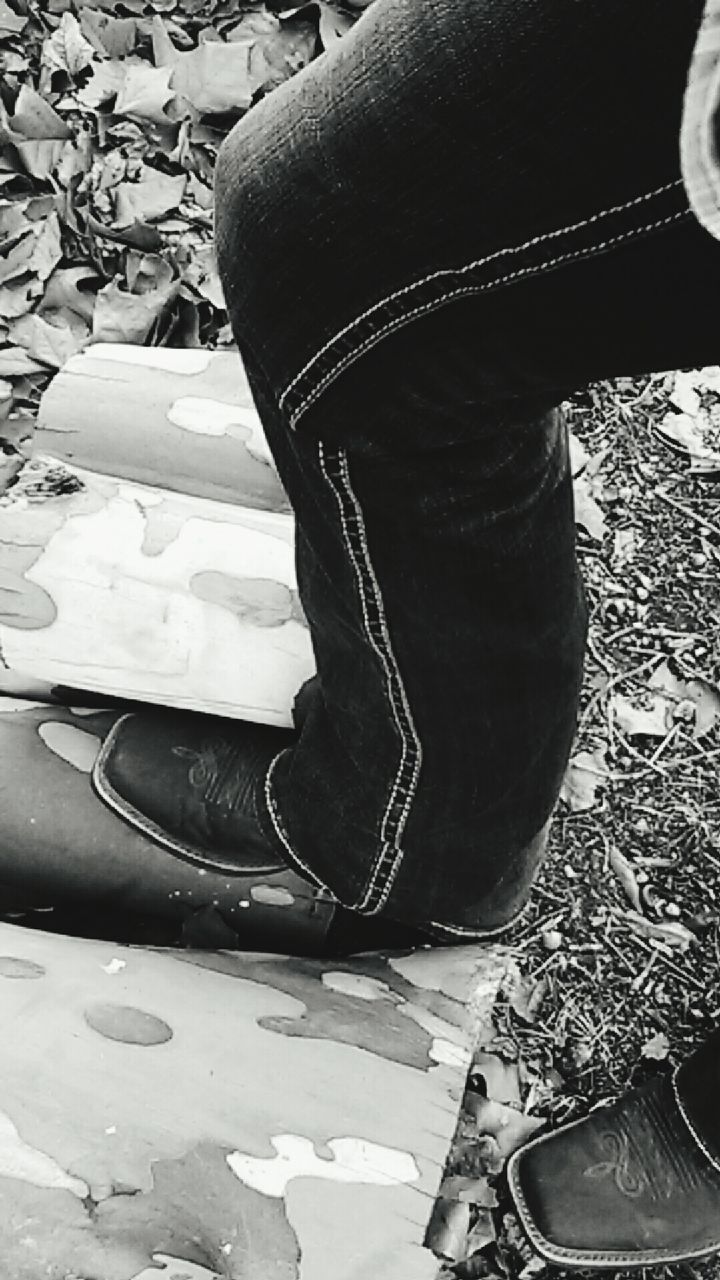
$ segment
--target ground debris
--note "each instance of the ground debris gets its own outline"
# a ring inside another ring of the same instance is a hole
[[[694,475],[693,464],[665,446],[653,428],[668,415],[693,410],[693,392],[703,405],[720,404],[720,368],[683,378],[673,372],[594,385],[569,404],[574,474],[579,477],[599,457],[595,494],[609,533],[605,539],[581,537],[579,553],[586,582],[591,624],[579,730],[552,833],[549,855],[525,920],[509,938],[518,962],[496,1008],[497,1034],[483,1051],[517,1064],[522,1113],[553,1127],[577,1119],[591,1106],[676,1065],[712,1031],[720,1018],[720,800],[717,785],[720,727],[716,701],[720,682],[720,523],[706,478]],[[479,1136],[475,1115],[488,1127],[485,1100],[478,1094],[456,1147],[462,1175],[486,1180],[496,1191],[499,1206],[491,1210],[498,1238],[442,1272],[443,1280],[532,1280],[546,1269],[522,1237],[501,1178],[486,1171],[504,1158],[498,1135]],[[645,1280],[688,1280],[687,1267],[646,1269]],[[692,1280],[720,1280],[720,1264],[715,1260],[692,1267]],[[638,711],[652,717],[653,733],[634,732]],[[563,945],[548,951],[543,940],[558,932]],[[628,706],[629,723],[617,718],[622,705]]]

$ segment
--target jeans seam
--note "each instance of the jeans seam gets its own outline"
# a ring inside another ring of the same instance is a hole
[[[474,927],[459,926],[451,925],[437,921],[429,921],[423,926],[432,930],[441,936],[449,935],[470,940],[488,938],[502,935],[518,924],[528,909],[529,904],[527,902],[510,920],[501,925],[485,927],[480,926]]]
[[[277,808],[272,792],[272,778],[277,764],[281,757],[285,755],[289,749],[285,748],[274,757],[269,766],[266,774],[264,786],[264,797],[267,811],[275,834],[292,863],[297,864],[308,877],[312,883],[331,897],[336,897],[331,892],[297,853],[292,846]]]
[[[715,1171],[720,1173],[720,1161],[713,1155],[691,1120],[679,1093],[678,1078],[679,1068],[675,1068],[671,1080],[671,1084],[674,1097],[678,1110],[692,1138]]]
[[[362,324],[437,282],[468,275],[493,262],[516,258],[530,250],[600,223],[618,214],[631,210],[683,187],[682,179],[676,179],[622,204],[609,207],[585,219],[534,237],[517,245],[508,246],[459,267],[441,269],[408,284],[381,299],[355,317],[320,348],[286,386],[279,398],[279,409],[288,412],[290,427],[295,428],[300,418],[342,371],[378,342],[410,321],[460,297],[482,294],[576,261],[596,255],[625,242],[692,216],[686,201],[682,209],[593,243],[490,278],[489,280],[450,287],[414,307],[409,305],[383,323],[364,340],[336,357],[327,372],[312,385],[311,372],[328,357],[332,360],[331,350]],[[303,381],[311,381],[308,390],[303,394]],[[298,403],[290,407],[295,396]]]
[[[390,636],[381,589],[370,556],[362,508],[351,484],[347,455],[344,450],[327,451],[322,441],[318,447],[321,469],[337,503],[344,542],[355,575],[365,633],[384,670],[386,691],[391,714],[400,738],[401,750],[397,768],[379,828],[380,849],[365,888],[352,908],[369,915],[378,913],[386,903],[404,858],[401,841],[416,792],[422,761],[422,749]]]

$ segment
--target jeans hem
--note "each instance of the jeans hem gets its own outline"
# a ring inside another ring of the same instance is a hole
[[[432,921],[423,926],[438,940],[459,943],[464,941],[468,943],[475,941],[491,940],[502,937],[519,924],[526,916],[530,906],[529,899],[504,923],[493,926],[481,927],[458,926]]]
[[[274,757],[267,770],[263,791],[266,813],[269,820],[271,833],[282,848],[283,854],[292,867],[335,902],[339,901],[329,888],[324,884],[296,852],[292,846],[277,808],[272,788],[273,775],[278,762],[290,748],[286,748]],[[260,820],[259,810],[256,811]]]

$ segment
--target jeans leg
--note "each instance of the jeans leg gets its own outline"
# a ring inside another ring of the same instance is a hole
[[[531,845],[554,807],[572,739],[584,641],[585,613],[575,556],[571,484],[563,415],[554,410],[516,421],[464,409],[477,428],[469,439],[394,456],[356,440],[350,448],[288,432],[256,368],[248,370],[273,452],[295,511],[300,592],[314,641],[318,675],[305,695],[299,742],[277,758],[267,783],[268,833],[291,860],[333,891],[344,905],[366,914],[381,913],[406,923],[480,933],[502,926],[521,904],[542,851],[542,841]],[[450,394],[441,369],[422,411],[425,434],[445,415]],[[377,404],[373,435],[383,437],[382,404]],[[418,413],[417,385],[410,386],[409,402]],[[472,388],[466,381],[457,393],[467,404]]]
[[[572,736],[583,649],[584,609],[574,553],[571,488],[562,420],[552,406],[591,377],[693,362],[713,348],[713,332],[695,305],[692,280],[701,279],[707,303],[720,287],[718,247],[691,220],[682,196],[677,147],[684,76],[702,6],[639,4],[471,0],[415,6],[404,0],[376,0],[375,16],[333,57],[251,111],[220,154],[217,193],[218,257],[230,315],[276,460],[296,513],[300,590],[315,645],[318,678],[306,697],[299,742],[275,762],[267,782],[267,829],[279,849],[356,911],[477,934],[506,919],[538,848],[529,845],[553,807]],[[309,350],[314,381],[292,423],[287,392],[302,383]],[[400,48],[417,50],[400,74],[387,53],[389,28]],[[634,74],[614,81],[604,51],[615,51]],[[384,327],[365,334],[365,321],[379,314]],[[426,291],[450,280],[453,297]],[[393,106],[401,100],[399,134],[391,126]],[[436,46],[450,74],[437,78]],[[363,150],[369,119],[375,151]],[[381,199],[374,172],[382,158]]]

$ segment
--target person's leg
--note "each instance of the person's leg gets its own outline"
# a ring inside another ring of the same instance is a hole
[[[313,637],[318,675],[303,697],[299,742],[279,755],[268,775],[266,832],[279,838],[291,864],[306,868],[353,910],[414,923],[442,936],[479,936],[508,924],[523,904],[544,848],[544,827],[557,797],[573,733],[584,642],[584,605],[575,562],[572,498],[564,420],[558,411],[489,414],[474,403],[474,353],[470,351],[461,378],[438,359],[399,394],[400,403],[413,400],[422,433],[442,439],[449,419],[461,439],[449,445],[377,449],[359,434],[352,449],[286,432],[255,369],[249,372],[275,457],[296,512],[299,586]],[[393,414],[380,398],[372,407],[372,437],[392,437]]]
[[[380,0],[339,51],[249,113],[220,153],[217,183],[217,245],[230,316],[297,521],[300,588],[315,644],[319,675],[307,697],[299,742],[273,762],[266,790],[268,839],[350,907],[469,937],[507,922],[526,893],[540,832],[555,803],[572,736],[583,646],[583,608],[574,555],[570,485],[562,426],[550,406],[595,375],[676,363],[712,348],[700,323],[688,334],[685,275],[709,263],[720,280],[716,246],[689,221],[679,178],[677,143],[684,76],[701,10],[700,2],[660,14],[654,4],[452,4]],[[656,298],[660,264],[667,282],[665,299]]]
[[[706,316],[720,284],[718,248],[689,215],[680,179],[677,141],[684,81],[702,1],[660,8],[650,0],[466,1],[378,0],[345,41],[248,113],[220,151],[217,187],[218,257],[229,313],[296,517],[300,588],[316,648],[318,677],[304,694],[299,739],[253,770],[251,806],[268,849],[357,914],[418,924],[439,937],[478,937],[511,919],[527,891],[572,738],[583,643],[583,609],[574,556],[570,484],[562,426],[552,405],[593,376],[707,361],[716,355]],[[252,731],[232,729],[237,770]]]

